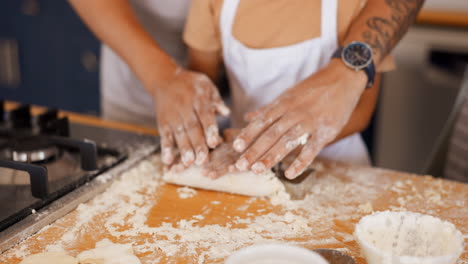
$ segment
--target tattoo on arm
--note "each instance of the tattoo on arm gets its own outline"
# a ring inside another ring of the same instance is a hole
[[[407,31],[410,25],[414,22],[421,7],[425,0],[385,0],[386,5],[391,9],[391,17],[387,18],[381,17],[372,17],[366,21],[368,29],[364,32],[362,36],[366,42],[370,44],[374,51],[379,53],[380,57],[382,58],[389,54],[390,52]]]

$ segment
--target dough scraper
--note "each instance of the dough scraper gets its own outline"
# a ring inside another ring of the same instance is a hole
[[[307,168],[304,172],[294,179],[289,179],[285,177],[284,171],[284,167],[282,163],[279,163],[272,168],[278,178],[283,184],[285,188],[285,190],[290,196],[292,200],[301,200],[305,198],[305,197],[310,191],[315,182],[315,177],[312,176],[316,171],[312,168]]]

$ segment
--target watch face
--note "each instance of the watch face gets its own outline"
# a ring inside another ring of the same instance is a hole
[[[356,69],[361,69],[367,67],[372,61],[372,50],[369,45],[361,42],[353,42],[344,48],[342,53],[342,57],[345,63],[349,66]]]

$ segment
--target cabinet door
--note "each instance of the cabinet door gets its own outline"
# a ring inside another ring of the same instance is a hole
[[[99,110],[99,84],[98,61],[99,43],[81,21],[67,2],[62,0],[7,0],[0,3],[0,97],[4,99],[49,106],[78,112],[98,114]]]

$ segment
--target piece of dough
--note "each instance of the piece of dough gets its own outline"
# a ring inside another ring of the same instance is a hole
[[[95,248],[87,251],[81,252],[77,257],[80,263],[81,264],[141,264],[140,260],[135,256],[131,244],[115,244],[106,238],[101,241],[97,242]]]
[[[242,172],[229,173],[217,179],[213,180],[203,175],[201,167],[193,166],[181,172],[175,172],[169,171],[164,174],[163,179],[167,182],[179,185],[197,188],[231,193],[249,196],[270,196],[284,189],[283,185],[275,175],[274,173],[270,171],[260,174],[256,174],[250,171]]]
[[[32,255],[27,257],[20,262],[20,264],[52,264],[50,263],[59,264],[78,264],[78,260],[73,257],[69,256],[62,252],[44,252],[46,253],[41,253]]]

